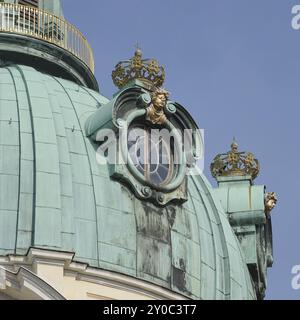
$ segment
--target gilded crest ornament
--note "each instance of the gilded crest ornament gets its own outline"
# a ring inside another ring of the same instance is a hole
[[[119,62],[115,67],[115,69],[112,73],[112,78],[115,85],[120,89],[122,88],[132,80],[137,79],[147,84],[151,87],[155,87],[159,88],[163,85],[165,78],[165,70],[163,66],[160,66],[156,59],[142,59],[142,51],[138,48],[135,52],[134,57],[128,60]]]
[[[211,170],[212,176],[216,178],[222,176],[239,176],[250,175],[253,181],[258,175],[260,168],[258,160],[254,158],[253,154],[249,152],[238,152],[238,145],[234,139],[234,141],[231,146],[231,150],[226,153],[217,155],[213,161],[210,168]]]

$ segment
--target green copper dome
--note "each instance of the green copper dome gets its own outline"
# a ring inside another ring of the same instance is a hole
[[[0,269],[8,260],[19,261],[21,255],[24,262],[33,250],[63,254],[74,256],[75,261],[85,263],[98,272],[99,268],[116,278],[129,279],[144,284],[151,283],[153,288],[179,294],[175,297],[198,299],[263,299],[267,283],[267,268],[272,266],[273,260],[271,212],[277,201],[276,193],[266,193],[265,186],[256,186],[253,181],[259,172],[259,163],[250,152],[238,152],[235,143],[231,151],[217,155],[211,166],[212,175],[217,179],[218,187],[213,189],[202,173],[197,172],[194,165],[201,156],[202,137],[195,122],[185,107],[169,99],[170,93],[162,88],[165,78],[165,69],[154,59],[144,59],[139,48],[132,59],[119,62],[111,75],[119,90],[110,101],[101,95],[94,74],[94,61],[93,52],[86,38],[71,24],[64,19],[60,0],[36,0],[12,2],[8,0],[0,3],[2,26],[0,34],[0,243]],[[168,150],[167,139],[163,138],[153,146],[150,131],[159,128],[174,133]],[[126,162],[112,162],[99,151],[108,146],[116,147],[115,158]],[[143,157],[148,159],[155,152],[159,163],[142,163]],[[128,138],[136,129],[143,133],[134,142]],[[116,138],[112,141],[104,133],[108,131]]]
[[[0,68],[0,181],[1,185],[0,218],[0,255],[16,254],[23,255],[32,247],[75,252],[75,260],[89,263],[90,265],[145,280],[194,299],[254,299],[256,295],[242,250],[219,200],[203,175],[189,176],[187,201],[181,204],[170,203],[163,208],[139,199],[124,185],[110,178],[108,165],[98,165],[95,151],[97,147],[85,134],[84,127],[88,118],[109,101],[98,93],[76,83],[39,72],[31,67],[14,64]]]

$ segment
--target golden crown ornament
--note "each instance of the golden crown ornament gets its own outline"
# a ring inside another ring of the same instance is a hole
[[[165,71],[164,67],[159,65],[158,61],[154,59],[142,59],[142,51],[138,48],[135,52],[134,57],[128,60],[119,62],[115,67],[112,73],[112,78],[115,85],[120,89],[127,85],[131,80],[137,79],[151,87],[155,87],[159,88],[163,85],[165,78]]]
[[[212,162],[210,167],[212,175],[214,178],[225,176],[241,176],[250,175],[253,181],[258,175],[260,170],[259,160],[255,159],[253,154],[249,152],[238,152],[238,145],[235,140],[234,140],[231,146],[231,150],[226,153],[217,155]]]

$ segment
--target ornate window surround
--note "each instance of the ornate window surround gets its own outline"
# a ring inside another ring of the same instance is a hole
[[[199,135],[199,131],[197,126],[192,118],[183,106],[175,102],[167,100],[162,111],[165,117],[161,123],[154,120],[159,119],[163,117],[154,117],[152,122],[150,118],[153,99],[153,91],[142,82],[138,80],[134,80],[122,90],[118,92],[115,96],[108,104],[101,106],[97,112],[88,118],[85,128],[87,136],[99,144],[97,135],[100,129],[109,129],[113,130],[118,138],[116,142],[117,158],[122,160],[120,162],[112,164],[108,163],[111,178],[117,180],[131,188],[137,197],[144,200],[148,200],[160,206],[164,206],[172,201],[181,203],[187,201],[187,178],[188,170],[194,165],[201,155],[203,143],[202,136]],[[168,129],[172,134],[176,145],[181,146],[177,148],[179,162],[176,173],[170,181],[164,185],[158,185],[145,180],[144,176],[135,166],[128,152],[128,144],[122,142],[127,141],[129,128],[133,125],[141,123],[147,123],[150,129],[158,127]],[[183,133],[185,129],[189,129],[193,134],[189,137],[191,146],[190,150],[183,150]],[[160,93],[162,89],[158,89]]]

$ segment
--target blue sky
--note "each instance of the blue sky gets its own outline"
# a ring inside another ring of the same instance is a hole
[[[291,286],[291,267],[300,263],[299,237],[300,211],[298,202],[299,192],[300,167],[297,162],[300,156],[299,140],[300,103],[300,30],[296,31],[291,28],[291,10],[294,5],[300,4],[300,0],[250,0],[150,0],[91,0],[85,1],[63,0],[66,18],[78,27],[86,36],[94,49],[96,64],[96,76],[99,82],[102,94],[110,98],[116,90],[111,79],[111,71],[118,61],[132,56],[137,42],[141,45],[145,57],[155,57],[166,67],[167,75],[165,86],[172,94],[171,98],[183,104],[195,118],[199,126],[205,130],[206,156],[206,174],[215,186],[208,170],[210,162],[217,153],[227,151],[234,135],[237,138],[240,148],[254,153],[261,163],[261,173],[255,182],[266,185],[269,191],[276,191],[279,197],[278,207],[272,212],[273,222],[274,254],[275,261],[273,268],[269,270],[267,299],[300,299],[300,291],[293,290]]]

